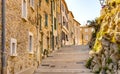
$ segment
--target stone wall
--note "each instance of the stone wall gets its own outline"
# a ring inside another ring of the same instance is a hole
[[[79,39],[78,42],[79,40],[79,45],[85,45],[89,44],[90,41],[92,36],[93,30],[92,31],[93,27],[85,26],[80,26],[78,29],[79,34],[78,39]]]
[[[44,56],[44,51],[47,50],[48,52],[52,51],[51,45],[50,40],[51,42],[50,33],[51,31],[52,33],[52,19],[51,15],[52,17],[51,12],[51,1],[49,0],[48,4],[46,1],[47,0],[42,0],[40,6],[38,6],[38,15],[42,16],[41,17],[41,30],[39,31],[40,37],[39,38],[39,42],[42,42],[44,44],[39,44],[41,45],[39,46],[44,48],[40,48],[43,58]],[[49,15],[48,16],[48,26],[45,26],[45,14]],[[39,18],[38,23],[40,20]],[[39,26],[40,28],[40,23]],[[42,38],[42,36],[43,36],[43,37]],[[47,39],[48,39],[48,40],[47,41]]]
[[[86,66],[91,69],[92,69],[93,72],[101,74],[119,74],[120,72],[120,46],[119,41],[120,35],[119,30],[120,18],[119,13],[120,15],[120,1],[114,1],[110,0],[112,1],[108,3],[108,6],[105,6],[102,10],[102,12],[105,12],[97,19],[97,23],[100,25],[100,29],[98,33],[97,34],[96,38],[95,43],[91,51],[90,52],[90,58],[87,63]]]
[[[36,20],[36,7],[34,7],[34,11],[30,6],[30,4],[28,0],[26,0],[27,2],[27,13],[28,13],[27,17],[27,21],[23,20],[21,16],[22,16],[22,1],[20,0],[6,0],[6,48],[7,54],[6,52],[7,62],[7,73],[10,74],[15,74],[20,73],[24,74],[24,71],[28,69],[31,69],[32,70],[31,73],[35,70],[34,69],[37,65],[36,55],[37,45],[37,37]],[[17,41],[17,45],[16,54],[15,56],[11,55],[11,51],[10,46],[11,38],[15,38]],[[31,54],[28,50],[29,45],[28,47],[29,40],[28,37],[29,37],[29,33],[30,31],[33,35],[33,54]],[[34,5],[36,5],[37,1],[36,1]],[[1,3],[1,0],[0,2]],[[0,6],[1,8],[1,5]]]

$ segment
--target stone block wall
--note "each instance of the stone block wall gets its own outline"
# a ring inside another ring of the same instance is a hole
[[[7,64],[7,73],[10,74],[15,74],[20,73],[18,74],[24,73],[25,70],[32,68],[37,66],[36,54],[37,46],[37,37],[36,20],[36,7],[34,7],[34,11],[30,6],[30,4],[29,0],[25,0],[27,1],[27,10],[28,16],[27,14],[27,19],[26,21],[22,19],[22,0],[6,0],[6,50],[7,54],[6,52]],[[17,45],[16,54],[15,56],[11,55],[11,51],[10,46],[11,38],[13,38],[17,40]],[[29,33],[30,31],[33,35],[33,54],[32,54],[28,51],[29,37]],[[36,1],[34,5],[36,5],[37,1]],[[1,15],[1,11],[0,13]],[[1,3],[1,0],[0,2]],[[1,8],[1,5],[0,6]]]
[[[90,52],[90,58],[87,63],[86,66],[91,69],[94,73],[103,74],[119,74],[120,72],[120,46],[119,41],[120,35],[119,31],[120,27],[119,28],[120,21],[119,23],[120,19],[120,15],[119,17],[120,11],[120,1],[116,1],[118,0],[114,1],[110,1],[112,2],[108,3],[108,6],[105,6],[102,10],[104,13],[98,18],[96,22],[100,25],[100,29],[98,33],[97,34],[96,38],[95,43],[91,51]],[[109,6],[109,10],[108,8]]]

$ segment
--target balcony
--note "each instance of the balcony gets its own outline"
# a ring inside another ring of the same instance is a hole
[[[66,21],[65,23],[63,20],[63,27],[62,27],[64,31],[65,29],[66,33],[69,33],[68,29],[68,25]]]

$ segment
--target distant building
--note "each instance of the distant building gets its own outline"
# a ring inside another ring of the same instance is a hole
[[[68,8],[66,3],[65,0],[61,0],[61,13],[62,17],[61,15],[62,23],[62,36],[61,34],[62,38],[61,36],[62,42],[62,46],[67,45],[68,45],[68,36],[69,32],[68,27]]]
[[[74,16],[71,11],[69,11],[66,3],[65,0],[16,0],[12,1],[8,0],[6,2],[6,46],[6,58],[7,56],[6,63],[7,65],[5,70],[7,70],[7,74],[32,74],[39,64],[41,64],[42,59],[43,59],[48,56],[48,54],[56,50],[62,46],[69,45],[79,45],[80,43],[80,23],[75,20],[74,17]],[[1,60],[0,63],[0,72],[2,67],[1,64]],[[0,35],[1,33],[1,27],[0,28]],[[0,56],[1,58],[1,53]],[[0,13],[1,16],[1,12]]]
[[[94,28],[87,26],[81,26],[80,29],[80,45],[84,45],[89,44],[87,43],[91,40],[93,29]]]
[[[74,19],[74,27],[73,25],[74,29],[74,45],[80,45],[80,25],[81,25],[78,21]]]
[[[69,45],[74,45],[74,36],[75,38],[74,33],[74,29],[75,31],[74,26],[74,16],[72,12],[70,11],[69,10],[68,17],[68,24],[69,32],[68,39]]]

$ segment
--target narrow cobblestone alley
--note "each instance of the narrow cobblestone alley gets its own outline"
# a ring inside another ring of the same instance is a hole
[[[84,46],[80,45],[82,46],[67,46],[60,49],[56,51],[51,54],[49,54],[49,56],[45,59],[43,60],[41,64],[35,72],[34,74],[92,74],[89,69],[88,69],[83,65],[85,65],[85,61],[87,60],[89,55],[88,54],[89,50],[88,46]]]

